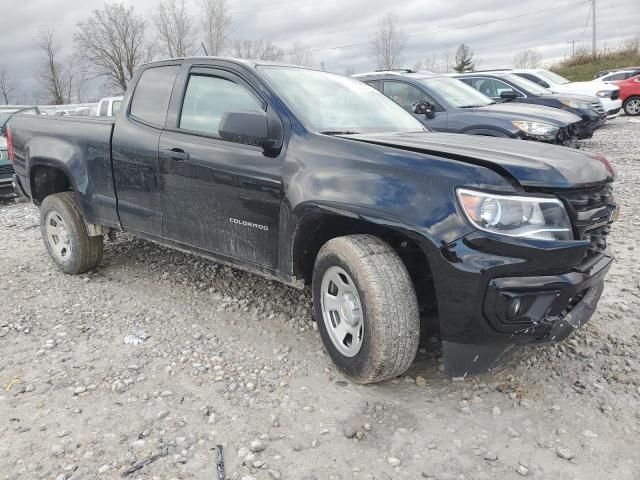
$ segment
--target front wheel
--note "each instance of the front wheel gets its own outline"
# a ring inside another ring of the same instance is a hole
[[[81,274],[98,266],[102,258],[103,250],[103,236],[89,236],[81,213],[76,203],[72,192],[63,192],[47,196],[42,203],[40,210],[40,217],[41,233],[49,254],[52,259],[63,272],[70,274]]]
[[[321,248],[315,263],[313,275],[313,295],[315,316],[324,345],[333,361],[341,372],[357,383],[374,383],[399,376],[407,370],[415,358],[419,341],[420,324],[417,298],[408,271],[397,253],[386,243],[374,236],[368,235],[352,235],[332,239]]]
[[[623,107],[625,114],[631,116],[636,116],[640,115],[640,99],[639,95],[634,97],[631,97],[625,100]]]

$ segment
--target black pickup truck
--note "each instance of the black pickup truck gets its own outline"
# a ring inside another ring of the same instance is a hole
[[[447,373],[458,376],[492,369],[514,345],[561,341],[593,315],[612,259],[605,241],[617,209],[612,192],[613,171],[606,159],[564,147],[506,139],[427,132],[414,117],[375,89],[349,77],[291,66],[207,57],[169,60],[145,65],[136,73],[117,119],[17,116],[11,121],[8,138],[17,189],[40,206],[42,236],[52,259],[66,273],[75,274],[99,267],[105,235],[124,230],[144,238],[271,277],[296,287],[312,284],[315,315],[326,350],[342,372],[359,383],[375,382],[401,375],[412,363],[419,345],[422,319],[438,317]]]

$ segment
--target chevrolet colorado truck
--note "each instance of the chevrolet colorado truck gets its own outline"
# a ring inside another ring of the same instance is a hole
[[[413,362],[419,344],[422,320],[438,318],[446,371],[456,377],[496,367],[514,345],[559,342],[588,320],[596,308],[612,258],[606,240],[617,209],[612,192],[613,169],[606,159],[565,147],[507,139],[429,132],[409,113],[380,92],[353,78],[294,66],[209,57],[170,60],[143,65],[133,79],[117,118],[92,118],[15,116],[7,132],[17,189],[40,207],[41,233],[50,257],[64,273],[77,274],[99,267],[105,235],[121,231],[273,278],[295,287],[312,286],[315,318],[326,350],[339,369],[357,383],[377,382],[403,374]]]

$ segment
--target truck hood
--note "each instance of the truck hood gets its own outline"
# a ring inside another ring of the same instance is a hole
[[[613,180],[613,172],[608,162],[601,157],[584,153],[579,150],[536,142],[470,135],[427,132],[400,132],[398,133],[385,133],[344,135],[340,138],[448,158],[458,161],[487,167],[513,180],[521,186],[551,188],[574,188],[592,186]]]
[[[490,114],[496,114],[509,116],[511,120],[535,121],[540,122],[549,123],[559,127],[565,127],[573,123],[581,121],[581,118],[569,112],[559,109],[551,107],[519,103],[496,103],[484,107],[480,107],[473,109],[485,115]]]
[[[604,90],[617,90],[619,87],[608,83],[595,81],[587,81],[585,82],[571,82],[564,84],[553,84],[550,89],[557,93],[566,93],[596,96],[596,92]]]

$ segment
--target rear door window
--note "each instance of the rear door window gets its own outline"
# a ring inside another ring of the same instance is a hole
[[[108,101],[102,101],[101,103],[100,101],[99,116],[107,116],[108,112]]]
[[[263,103],[246,87],[227,78],[213,76],[192,74],[189,79],[181,112],[179,128],[211,135],[219,136],[219,125],[224,113],[230,111],[238,111],[249,110],[260,111],[264,110]]]
[[[168,107],[173,87],[180,66],[175,65],[157,67],[149,68],[142,73],[136,86],[133,96],[130,109],[130,115],[136,119],[154,126],[163,127],[165,122]]]

